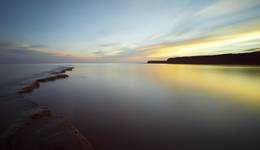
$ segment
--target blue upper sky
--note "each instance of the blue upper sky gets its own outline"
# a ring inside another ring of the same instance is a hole
[[[0,63],[68,62],[144,62],[150,59],[164,59],[169,57],[199,55],[206,55],[224,53],[234,53],[258,50],[260,43],[260,0],[254,0],[158,0],[0,0]]]

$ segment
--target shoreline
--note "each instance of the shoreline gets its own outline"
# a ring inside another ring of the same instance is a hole
[[[234,53],[227,54],[209,55],[189,56],[168,58],[167,60],[150,60],[146,62],[149,64],[188,64],[207,65],[246,65],[259,66],[260,64],[260,58],[259,60],[260,55],[260,51],[254,51],[256,52],[242,53],[232,54]]]
[[[6,97],[0,100],[0,108],[0,116],[1,120],[5,120],[0,129],[0,149],[4,149],[7,150],[11,149],[28,150],[33,150],[35,149],[44,150],[48,149],[53,150],[57,149],[72,150],[76,149],[83,150],[93,150],[91,145],[87,138],[82,135],[79,130],[70,123],[67,119],[62,116],[58,116],[52,113],[48,108],[39,106],[37,103],[31,102],[24,97],[25,94],[30,94],[35,90],[41,86],[39,85],[49,82],[53,82],[60,79],[64,79],[70,77],[65,73],[68,71],[72,71],[75,67],[63,67],[49,73],[47,77],[43,77],[37,78],[30,83],[24,86],[15,93],[15,95]]]

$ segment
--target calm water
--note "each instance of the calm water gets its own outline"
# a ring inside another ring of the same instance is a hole
[[[120,64],[74,64],[76,69],[69,73],[70,78],[45,84],[28,97],[44,106],[48,106],[54,113],[63,115],[70,119],[91,142],[96,150],[142,150],[147,149],[151,150],[194,149],[259,149],[260,129],[260,67],[218,66],[176,65]]]
[[[59,68],[60,67],[68,65],[69,64],[0,64],[1,71],[0,76],[0,96],[2,95],[4,96],[9,93],[13,93],[13,90],[16,90],[22,86],[23,83],[30,82],[35,78],[37,78],[49,73],[54,70]]]

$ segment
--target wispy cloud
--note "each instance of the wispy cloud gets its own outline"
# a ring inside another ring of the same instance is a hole
[[[143,40],[143,44],[131,49],[122,46],[121,53],[117,54],[117,59],[125,59],[137,61],[144,61],[150,59],[164,59],[170,57],[178,56],[201,55],[205,55],[225,53],[236,53],[250,50],[251,51],[257,51],[260,46],[259,39],[260,41],[260,21],[252,20],[252,21],[240,23],[236,25],[227,25],[219,26],[215,30],[207,31],[210,33],[201,35],[197,33],[195,34],[181,33],[187,37],[182,39],[177,38],[170,41],[160,40],[161,37],[164,37],[164,35],[159,36],[155,38],[152,36],[152,40],[161,42],[151,43],[151,38],[147,38]],[[105,55],[102,57],[106,57]]]
[[[259,4],[260,6],[260,1],[258,0],[218,0],[207,7],[203,9],[197,13],[198,16],[213,17],[225,16],[234,14],[242,12],[247,10],[250,9],[257,7]]]
[[[257,9],[260,5],[260,1],[254,0],[220,0],[206,6],[203,8],[194,12],[188,16],[183,16],[174,27],[174,28],[167,33],[159,35],[155,35],[145,38],[139,46],[134,49],[138,52],[133,53],[137,55],[131,57],[142,59],[164,59],[169,57],[191,55],[206,55],[222,53],[236,53],[246,51],[248,49],[257,51],[260,46],[259,39],[260,41],[260,17]],[[227,20],[228,17],[231,20]]]
[[[52,52],[54,51],[48,48],[43,45],[33,45],[20,43],[6,42],[0,42],[0,63],[48,63],[69,62],[78,62],[82,61],[86,62],[91,60],[93,58],[89,57],[79,57],[78,55],[74,55],[69,53],[59,52]]]
[[[27,41],[28,43],[4,42],[0,42],[1,62],[23,62],[61,62],[65,61],[74,62],[144,62],[150,59],[164,59],[169,57],[193,55],[207,55],[221,53],[229,53],[242,52],[248,49],[251,51],[258,50],[260,37],[260,0],[207,0],[195,1],[187,0],[179,1],[163,0],[125,1],[112,1],[107,2],[100,1],[72,2],[68,3],[64,1],[64,7],[57,8],[60,13],[58,14],[51,12],[57,12],[52,10],[39,14],[37,9],[31,9],[29,5],[23,9],[16,5],[10,4],[15,7],[13,9],[14,16],[9,16],[7,12],[0,16],[4,22],[1,32],[0,39],[14,39],[14,41]],[[47,1],[46,7],[36,6],[43,10],[48,10],[50,5]],[[25,18],[21,19],[20,12],[25,12]],[[32,18],[40,20],[31,23]],[[0,6],[4,12],[8,11]]]

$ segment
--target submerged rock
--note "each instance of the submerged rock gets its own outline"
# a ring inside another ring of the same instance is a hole
[[[0,129],[0,150],[66,150],[93,150],[91,145],[86,138],[82,135],[78,129],[73,126],[70,122],[63,117],[59,116],[53,116],[51,112],[48,108],[44,107],[40,107],[36,104],[29,102],[25,99],[13,99],[1,102],[1,106],[7,107],[5,109],[1,108],[1,112],[5,115],[0,114],[1,119],[6,121]],[[19,91],[20,94],[33,92],[33,90],[40,87],[40,83],[46,83],[44,82],[54,81],[58,79],[64,79],[70,76],[60,72],[72,71],[73,67],[69,67],[62,70],[56,74],[52,74],[45,78],[41,78],[36,80],[32,83],[26,86]],[[21,97],[19,94],[16,98]],[[6,112],[12,113],[8,115]],[[23,102],[22,105],[19,103]],[[14,102],[10,101],[13,100]]]
[[[86,138],[68,121],[62,117],[56,116],[52,116],[49,110],[45,108],[38,107],[24,113],[23,117],[16,122],[10,128],[1,138],[2,143],[0,143],[0,149],[11,150],[56,150],[60,149],[65,150],[92,150],[92,147]]]
[[[29,116],[30,116],[31,119],[40,119],[44,117],[50,117],[51,115],[51,113],[49,109],[45,108],[41,108],[43,107],[36,109],[32,109],[32,111],[31,111]]]
[[[36,80],[36,82],[45,82],[54,81],[59,79],[63,79],[69,77],[68,75],[64,74],[56,74],[58,75],[53,75],[48,77]]]
[[[68,78],[69,76],[65,74],[59,74],[55,75],[52,75],[45,78],[38,79],[31,84],[28,85],[21,89],[18,93],[22,94],[26,93],[30,93],[34,91],[33,90],[40,87],[40,83],[43,83],[51,81],[55,81],[55,80]]]
[[[38,81],[34,81],[32,84],[28,85],[21,89],[18,93],[22,94],[23,93],[29,93],[33,92],[34,89],[39,88],[40,85]]]
[[[73,67],[67,67],[59,71],[54,72],[51,74],[57,74],[66,73],[67,71],[71,71],[75,68]]]
[[[34,89],[39,88],[41,82],[42,83],[48,82],[50,81],[54,81],[60,79],[64,79],[70,77],[66,74],[63,74],[67,71],[71,71],[75,68],[73,67],[66,67],[64,68],[59,71],[51,73],[50,76],[43,78],[38,79],[36,80],[32,83],[24,87],[19,91],[17,92],[21,94],[28,93],[30,93],[34,91]]]

